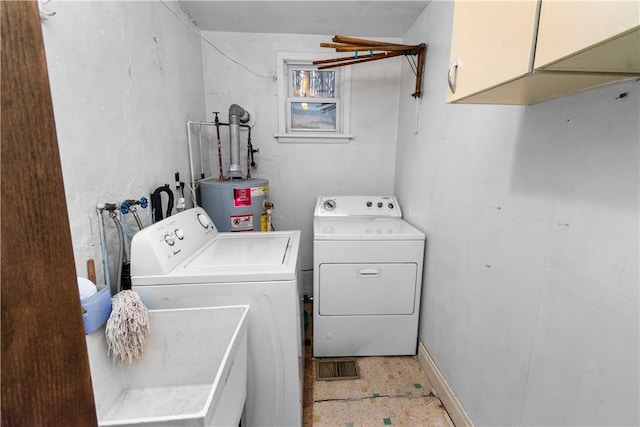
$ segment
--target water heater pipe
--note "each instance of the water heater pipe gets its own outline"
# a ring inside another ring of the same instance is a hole
[[[230,158],[229,177],[232,179],[243,179],[240,164],[240,123],[248,123],[250,119],[249,113],[243,108],[236,104],[232,104],[229,109],[230,148]]]

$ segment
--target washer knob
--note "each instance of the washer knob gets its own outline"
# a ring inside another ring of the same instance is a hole
[[[208,229],[210,226],[208,219],[203,215],[198,213],[197,218],[200,224],[203,228]]]
[[[180,240],[183,240],[184,238],[184,230],[182,229],[176,229],[174,232],[175,236]]]
[[[164,242],[170,246],[174,246],[175,242],[175,240],[173,237],[168,234],[167,233],[164,237]]]
[[[383,207],[383,203],[382,202],[378,202],[377,205],[378,208],[382,208]]]
[[[366,204],[367,207],[372,207],[372,203],[371,201],[367,201]]]
[[[393,203],[389,203],[388,206],[389,209],[394,209],[394,205]]]

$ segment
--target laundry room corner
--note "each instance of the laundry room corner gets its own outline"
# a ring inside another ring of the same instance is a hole
[[[121,200],[149,198],[155,188],[170,184],[173,190],[175,172],[180,173],[182,181],[187,181],[189,169],[185,122],[203,117],[205,107],[200,38],[182,23],[172,12],[183,13],[174,2],[73,2],[53,1],[41,6],[50,16],[42,15],[41,21],[51,88],[74,254],[78,275],[86,276],[88,259],[95,260],[98,283],[104,283],[100,245],[100,221],[96,211],[97,204],[112,202],[120,205]],[[145,226],[152,222],[150,207],[137,210]],[[114,238],[116,233],[110,226],[109,237]]]

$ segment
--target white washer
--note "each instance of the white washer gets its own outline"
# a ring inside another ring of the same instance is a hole
[[[392,355],[416,355],[425,236],[422,232],[402,219],[401,210],[395,197],[371,196],[320,196],[317,201],[314,213],[314,269],[313,354],[317,357]]]
[[[302,406],[304,367],[302,308],[298,263],[300,231],[284,231],[264,233],[219,233],[203,209],[194,208],[177,214],[143,229],[134,236],[131,246],[132,289],[139,294],[145,305],[151,309],[223,306],[249,303],[248,344],[248,374],[244,426],[302,426]]]

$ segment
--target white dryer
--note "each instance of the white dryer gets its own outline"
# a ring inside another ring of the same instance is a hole
[[[313,354],[317,357],[392,355],[416,355],[425,237],[424,233],[402,219],[401,210],[395,197],[371,196],[320,196],[317,201],[314,213],[314,267]]]
[[[219,233],[203,209],[193,208],[151,225],[134,235],[131,246],[131,263],[132,289],[139,294],[145,305],[151,309],[225,306],[230,305],[249,304],[247,390],[244,425],[253,426],[302,426],[302,408],[304,365],[302,311],[298,262],[300,231],[284,231],[264,233]]]

